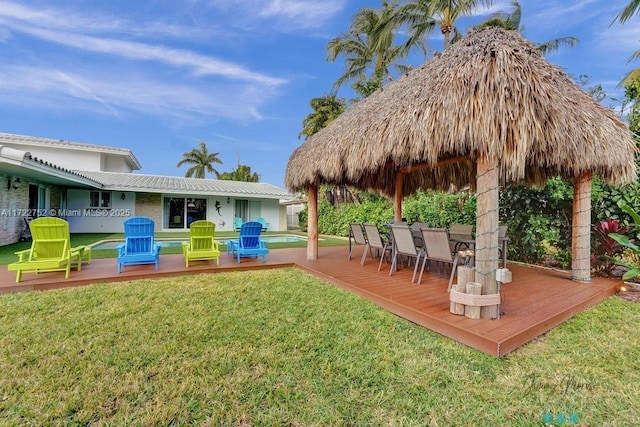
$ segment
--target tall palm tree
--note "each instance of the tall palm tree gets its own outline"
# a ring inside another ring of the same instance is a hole
[[[509,30],[517,31],[521,33],[524,31],[524,27],[520,26],[522,13],[520,4],[517,0],[513,0],[511,3],[514,9],[511,13],[501,12],[496,12],[484,21],[474,27],[475,28],[492,27],[500,27]],[[549,52],[557,50],[559,47],[564,45],[573,46],[578,43],[578,39],[574,37],[563,37],[550,40],[546,42],[536,45],[543,55]]]
[[[341,55],[345,56],[345,73],[333,84],[336,88],[348,81],[353,80],[361,81],[372,78],[382,79],[390,74],[389,70],[392,65],[405,72],[406,67],[394,63],[407,54],[403,46],[394,46],[394,41],[398,6],[396,0],[391,1],[384,0],[381,9],[364,8],[356,14],[348,32],[340,35],[329,42],[327,48],[327,60],[333,62]]]
[[[490,7],[493,0],[409,0],[401,9],[400,14],[401,20],[409,25],[409,33],[410,37],[408,43],[415,43],[421,40],[437,26],[438,26],[444,37],[444,50],[453,42],[452,37],[460,34],[455,25],[457,18],[471,14],[478,6]]]
[[[178,162],[177,167],[187,164],[193,165],[185,172],[185,177],[205,178],[205,172],[214,173],[217,179],[220,174],[212,165],[215,163],[220,164],[224,163],[218,157],[219,153],[209,153],[205,142],[201,141],[199,143],[199,148],[195,148],[190,151],[183,153],[183,158]]]

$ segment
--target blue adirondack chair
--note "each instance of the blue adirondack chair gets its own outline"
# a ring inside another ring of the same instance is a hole
[[[118,273],[121,273],[123,267],[131,265],[150,264],[155,264],[155,269],[158,271],[159,257],[161,246],[154,242],[154,221],[149,218],[143,217],[134,217],[124,221],[125,242],[118,246],[117,269]]]
[[[243,222],[242,218],[238,217],[234,217],[234,231],[240,231],[242,226]]]
[[[239,263],[242,256],[251,256],[256,257],[261,256],[264,263],[266,260],[266,256],[269,252],[269,250],[266,246],[264,241],[260,239],[260,237],[262,226],[259,222],[253,221],[242,224],[239,236],[237,240],[230,240],[228,243],[228,247],[231,251],[233,257],[237,257]]]
[[[265,218],[261,217],[259,217],[256,221],[260,223],[262,227],[262,231],[267,231],[269,226],[269,224],[270,223],[266,222]]]

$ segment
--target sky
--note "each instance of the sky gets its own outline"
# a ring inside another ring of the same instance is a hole
[[[284,174],[290,154],[305,140],[299,136],[304,118],[311,112],[310,99],[327,95],[344,69],[343,61],[327,62],[326,46],[329,40],[347,31],[354,15],[364,7],[380,9],[382,0],[55,0],[0,1],[0,132],[127,148],[131,150],[143,167],[135,173],[183,176],[188,166],[176,167],[183,154],[204,141],[211,152],[217,153],[223,164],[214,165],[218,172],[230,172],[240,163],[250,166],[262,181],[284,188]],[[536,44],[565,35],[579,38],[579,44],[548,54],[545,58],[577,79],[581,75],[589,75],[590,85],[600,84],[610,97],[602,102],[607,106],[618,106],[622,93],[617,86],[626,73],[640,66],[640,60],[627,62],[632,53],[640,48],[640,22],[636,16],[624,24],[611,22],[630,0],[521,0],[523,35]],[[462,33],[492,13],[512,10],[510,0],[494,0],[491,9],[479,8],[473,15],[456,22]],[[426,43],[429,51],[442,51],[443,38],[437,30]],[[426,58],[416,51],[403,62],[418,67]],[[338,96],[350,99],[355,96],[347,84],[339,89]]]

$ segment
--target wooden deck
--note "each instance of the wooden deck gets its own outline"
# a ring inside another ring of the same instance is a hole
[[[388,277],[389,264],[384,264],[381,272],[377,271],[378,261],[368,257],[364,267],[359,264],[362,247],[356,247],[352,260],[347,260],[347,247],[319,248],[319,259],[314,261],[306,260],[306,249],[272,249],[265,263],[258,259],[245,259],[239,264],[227,254],[221,255],[221,266],[216,266],[209,262],[192,262],[189,268],[185,269],[182,255],[161,255],[160,269],[155,271],[153,265],[126,267],[121,275],[117,273],[115,259],[100,259],[84,265],[80,272],[73,270],[69,279],[65,279],[63,272],[33,274],[25,273],[21,283],[15,283],[15,274],[7,271],[5,266],[0,272],[0,293],[79,286],[100,282],[110,282],[191,274],[296,266],[334,285],[360,296],[401,317],[493,356],[502,357],[585,309],[613,295],[621,284],[620,280],[594,278],[590,285],[570,281],[568,273],[541,268],[508,264],[513,276],[513,282],[502,286],[502,315],[498,320],[486,319],[474,320],[449,313],[448,278],[433,272],[425,272],[421,285],[411,284],[412,268],[404,268]]]

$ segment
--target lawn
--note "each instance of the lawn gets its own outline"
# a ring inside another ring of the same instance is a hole
[[[640,352],[637,340],[640,305],[611,297],[502,359],[496,359],[403,320],[370,303],[296,269],[291,269],[213,274],[96,285],[52,291],[0,295],[0,425],[318,425],[453,426],[486,425],[532,426],[547,423],[591,425],[639,425],[640,372],[637,368]]]

